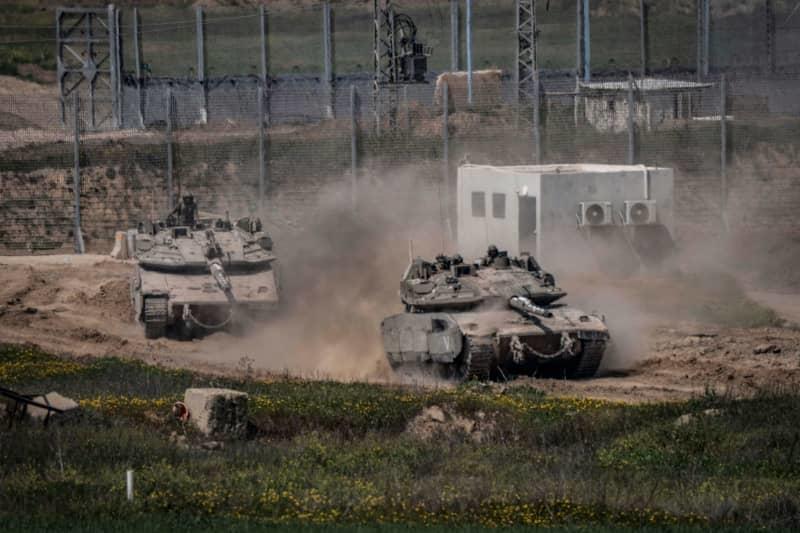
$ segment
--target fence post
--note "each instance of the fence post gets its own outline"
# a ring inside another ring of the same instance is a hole
[[[627,122],[628,138],[627,163],[632,166],[635,162],[635,109],[634,86],[634,81],[632,73],[629,73],[628,82],[627,100],[628,112]]]
[[[704,75],[707,75],[707,56],[708,52],[707,48],[708,16],[708,0],[696,0],[697,34],[696,39],[697,43],[697,56],[696,60],[697,80],[701,81]]]
[[[168,209],[171,213],[174,207],[173,190],[173,100],[172,89],[168,87],[167,94],[166,119],[166,137],[167,159],[167,197]]]
[[[133,39],[136,82],[137,98],[137,107],[138,119],[140,128],[144,129],[144,114],[142,84],[143,80],[142,75],[142,57],[141,36],[140,15],[137,7],[133,7]]]
[[[521,90],[520,47],[520,0],[515,0],[514,4],[515,18],[515,58],[513,74],[513,80],[514,94],[513,101],[514,109],[515,129],[519,129],[520,125],[520,113],[521,99],[520,94]]]
[[[408,92],[408,85],[403,85],[402,95],[403,101],[405,124],[405,128],[406,132],[410,135],[411,127],[411,117],[410,102]]]
[[[710,0],[703,0],[704,15],[703,13],[704,20],[703,33],[704,34],[703,41],[703,74],[706,78],[709,74],[709,68],[710,62],[709,58],[710,50]]]
[[[472,0],[466,0],[466,44],[467,66],[467,102],[470,107],[473,103],[473,76],[472,53]]]
[[[354,208],[357,204],[358,168],[358,135],[357,112],[357,102],[358,98],[356,86],[351,84],[350,91],[350,110],[351,132],[351,200]]]
[[[728,228],[727,211],[728,190],[727,175],[727,123],[726,119],[727,107],[727,82],[725,74],[721,75],[720,88],[720,166],[721,204],[721,216],[726,232]]]
[[[582,0],[576,0],[576,77],[582,77],[582,6]]]
[[[107,8],[107,22],[109,46],[110,85],[111,97],[111,107],[113,127],[119,128],[118,101],[118,87],[117,76],[118,78],[117,63],[118,59],[117,52],[117,42],[115,29],[116,25],[116,21],[115,8],[113,4],[109,4]]]
[[[81,207],[80,203],[81,187],[80,160],[80,130],[79,107],[79,96],[78,91],[75,91],[73,100],[74,128],[74,174],[73,178],[74,200],[74,224],[75,252],[79,254],[85,253],[85,248],[81,228]]]
[[[261,83],[264,90],[264,107],[262,117],[266,124],[270,124],[270,94],[269,65],[268,34],[268,20],[264,4],[260,4],[259,8],[260,30],[260,63]]]
[[[442,87],[442,110],[443,114],[442,131],[443,153],[443,178],[447,210],[448,216],[449,214],[451,200],[450,195],[450,160],[449,117],[449,85],[445,82]]]
[[[204,40],[204,15],[202,6],[198,5],[196,8],[196,43],[197,65],[197,80],[201,85],[203,96],[202,100],[201,117],[200,122],[204,124],[208,122],[208,87],[206,77],[205,38]]]
[[[541,130],[541,97],[539,72],[538,66],[534,69],[533,76],[533,120],[534,148],[535,164],[542,164]]]
[[[583,46],[583,61],[584,81],[589,82],[591,79],[591,38],[590,15],[590,9],[589,0],[583,0],[582,12]]]
[[[123,109],[124,94],[122,80],[122,73],[124,70],[124,64],[123,43],[120,31],[121,23],[121,13],[119,9],[115,8],[115,25],[114,30],[116,49],[117,61],[116,65],[117,71],[117,111],[119,119],[119,125],[121,128],[125,126],[125,119]]]
[[[767,58],[764,66],[767,73],[772,74],[775,72],[776,66],[776,56],[775,52],[776,44],[776,38],[775,34],[776,28],[776,20],[773,0],[765,0],[766,36],[766,50]]]
[[[324,65],[324,76],[325,104],[325,117],[329,119],[334,119],[334,79],[332,55],[333,40],[331,28],[331,8],[330,1],[326,0],[323,5],[323,43]]]
[[[451,41],[450,45],[451,51],[451,71],[458,71],[460,66],[460,47],[459,24],[459,0],[450,0],[450,19]]]
[[[648,65],[648,41],[649,37],[648,26],[648,17],[649,11],[648,0],[640,0],[639,4],[640,18],[640,44],[641,66],[641,76],[642,78],[646,77]]]
[[[260,85],[257,92],[258,104],[257,102],[258,112],[259,140],[259,173],[258,196],[258,204],[259,210],[263,212],[265,202],[266,180],[266,150],[265,143],[266,137],[265,132],[264,109],[264,89]]]
[[[126,497],[127,501],[132,502],[134,498],[134,474],[133,470],[128,469],[130,470],[126,470]]]

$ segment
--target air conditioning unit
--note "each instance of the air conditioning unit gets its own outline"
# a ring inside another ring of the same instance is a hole
[[[635,201],[625,201],[625,215],[624,220],[626,225],[649,225],[657,223],[656,200],[637,200]]]
[[[580,202],[580,222],[581,226],[605,226],[613,224],[612,211],[612,206],[611,202],[597,201],[593,202]]]

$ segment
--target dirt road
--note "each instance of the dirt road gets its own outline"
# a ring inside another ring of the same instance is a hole
[[[265,341],[261,328],[242,338],[219,332],[199,341],[145,340],[141,327],[132,321],[128,282],[134,267],[131,263],[114,261],[104,256],[77,256],[0,257],[0,343],[34,343],[49,352],[73,356],[121,356],[169,366],[186,367],[217,373],[289,373],[306,377],[392,381],[392,377],[383,360],[378,337],[378,326],[384,307],[367,308],[363,316],[375,315],[373,324],[365,321],[352,331],[339,333],[325,328],[319,339],[293,316],[280,318],[272,334],[299,337],[296,343],[280,346]],[[796,387],[800,382],[800,331],[786,327],[734,327],[691,321],[692,309],[679,307],[687,298],[663,296],[670,291],[679,295],[686,287],[671,288],[651,281],[645,284],[630,283],[598,289],[597,284],[586,284],[592,291],[574,291],[573,299],[583,305],[605,302],[614,341],[604,369],[597,378],[579,382],[556,380],[520,379],[513,384],[530,384],[554,394],[588,396],[627,401],[642,401],[680,399],[703,393],[707,388],[749,394],[765,387]],[[295,353],[307,344],[320,357],[311,358]],[[338,354],[356,353],[344,363]],[[654,285],[662,296],[653,303]],[[706,302],[698,308],[713,313]],[[335,353],[324,354],[326,347],[335,347]],[[682,320],[672,320],[664,316],[680,316]]]

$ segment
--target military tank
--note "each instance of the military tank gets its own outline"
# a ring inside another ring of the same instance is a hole
[[[200,214],[192,196],[185,196],[164,222],[140,224],[137,230],[132,232],[134,256],[138,264],[131,286],[134,313],[137,321],[143,324],[146,338],[155,339],[173,332],[179,338],[187,340],[206,332],[211,332],[235,326],[247,318],[264,315],[278,307],[280,290],[277,273],[277,258],[273,251],[273,244],[258,218],[241,218],[234,223],[227,217]]]
[[[398,372],[405,371],[458,380],[508,379],[515,374],[578,379],[592,377],[600,365],[609,337],[604,318],[558,303],[566,294],[529,254],[513,259],[492,245],[485,257],[471,264],[465,263],[460,256],[439,256],[432,262],[414,258],[402,277],[400,294],[406,312],[386,318],[381,325],[384,348],[391,366]]]

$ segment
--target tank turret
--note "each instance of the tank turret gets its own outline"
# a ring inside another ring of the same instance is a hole
[[[192,196],[186,195],[162,223],[158,221],[139,225],[135,241],[135,255],[138,265],[132,284],[132,299],[137,320],[143,324],[147,338],[158,338],[172,332],[185,339],[192,338],[199,333],[220,330],[251,316],[264,315],[278,307],[279,287],[277,272],[277,258],[273,251],[272,239],[265,233],[260,219],[246,217],[232,223],[228,217],[201,214]]]
[[[402,278],[400,293],[406,312],[386,318],[381,325],[385,350],[390,363],[396,369],[411,369],[459,379],[486,379],[520,374],[580,378],[594,376],[610,336],[602,318],[560,303],[567,293],[556,285],[554,276],[544,271],[532,256],[513,258],[491,245],[485,256],[467,264],[460,256],[439,256],[431,262],[415,258],[407,268]]]

